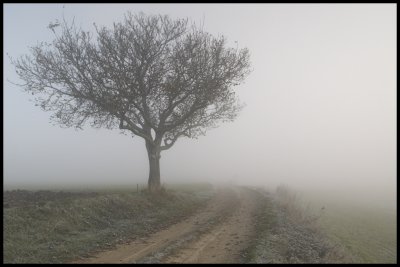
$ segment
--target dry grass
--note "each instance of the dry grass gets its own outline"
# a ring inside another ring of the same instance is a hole
[[[316,230],[314,231],[319,231],[318,222],[323,215],[325,207],[321,207],[317,212],[311,210],[310,205],[305,205],[300,197],[293,191],[289,187],[281,185],[277,187],[275,196],[277,204],[280,206],[290,219],[297,223],[301,224],[305,224]]]
[[[288,220],[289,224],[296,225],[302,228],[312,236],[314,240],[319,246],[308,248],[314,250],[318,253],[318,257],[314,260],[318,262],[327,263],[350,263],[354,261],[354,259],[340,243],[335,242],[328,237],[321,227],[320,221],[325,215],[325,208],[323,205],[320,209],[314,210],[310,209],[310,204],[306,205],[298,195],[287,186],[282,185],[277,187],[275,197],[278,208],[282,209],[286,219]]]
[[[157,195],[143,193],[129,192],[110,192],[104,191],[93,194],[81,193],[65,193],[45,191],[36,192],[22,191],[7,194],[12,201],[5,199],[3,203],[4,209],[3,217],[4,231],[4,263],[64,263],[80,257],[85,257],[96,251],[102,250],[135,238],[143,237],[161,228],[166,227],[192,214],[207,202],[207,197],[199,191],[195,194],[191,194],[177,190],[173,192],[167,191]],[[210,187],[204,189],[211,197]]]
[[[274,194],[270,194],[265,207],[264,212],[260,217],[260,221],[258,225],[259,238],[254,246],[249,258],[249,262],[264,263],[345,263],[353,261],[339,244],[336,244],[326,236],[319,226],[319,220],[324,214],[323,208],[317,212],[312,212],[308,205],[305,206],[297,195],[286,186],[279,186]]]

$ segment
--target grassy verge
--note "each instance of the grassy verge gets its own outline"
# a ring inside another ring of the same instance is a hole
[[[257,262],[258,255],[260,250],[260,244],[262,244],[266,236],[270,231],[276,224],[276,214],[274,213],[273,204],[271,198],[265,192],[257,194],[258,198],[259,207],[254,215],[256,219],[255,228],[255,232],[257,235],[252,237],[250,245],[248,246],[246,250],[241,252],[243,263],[253,263]]]
[[[322,213],[311,213],[300,205],[296,195],[288,189],[284,187],[279,187],[276,193],[267,195],[264,201],[264,206],[259,214],[256,226],[258,235],[251,247],[247,256],[247,262],[256,263],[344,263],[352,261],[339,244],[333,242],[321,229],[318,222]]]
[[[78,192],[61,192],[41,191],[37,192],[21,191],[5,192],[3,204],[4,209],[3,213],[4,235],[3,239],[4,249],[4,263],[63,263],[82,257],[86,257],[95,252],[113,247],[118,243],[123,243],[136,238],[140,238],[174,223],[194,213],[197,209],[206,204],[207,200],[212,196],[212,189],[209,185],[185,190],[175,189],[167,189],[165,193],[156,195],[124,191],[110,192],[104,191],[92,193]]]

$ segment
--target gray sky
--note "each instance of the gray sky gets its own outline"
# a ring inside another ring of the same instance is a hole
[[[204,21],[204,29],[215,35],[224,34],[231,45],[237,40],[240,46],[250,49],[253,72],[237,90],[240,100],[247,105],[235,122],[223,124],[196,140],[180,139],[172,149],[162,152],[161,163],[162,182],[211,181],[219,182],[232,181],[243,184],[260,184],[268,186],[284,183],[300,188],[314,188],[364,194],[372,191],[384,195],[394,196],[396,180],[396,6],[392,4],[300,4],[180,4],[114,5],[96,4],[66,4],[64,10],[65,17],[70,21],[75,15],[75,21],[85,29],[92,30],[94,21],[98,25],[110,25],[115,21],[120,21],[126,11],[165,14],[178,18],[187,17],[196,22]],[[97,130],[87,127],[82,131],[60,128],[49,123],[49,114],[42,111],[29,101],[30,96],[16,86],[4,81],[4,185],[121,184],[147,183],[148,162],[144,143],[141,138],[121,135],[118,130]],[[4,56],[7,51],[14,58],[29,52],[28,48],[40,41],[52,41],[52,34],[46,25],[62,17],[62,5],[34,4],[5,4],[4,9]],[[19,81],[6,56],[4,66],[5,77],[15,82]]]

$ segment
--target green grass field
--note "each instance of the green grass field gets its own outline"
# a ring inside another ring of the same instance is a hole
[[[354,209],[347,207],[330,205],[330,209],[322,216],[320,221],[321,225],[331,238],[337,240],[346,247],[353,257],[355,262],[366,263],[396,263],[397,247],[397,237],[396,216],[392,213],[383,212],[378,210],[359,209]]]
[[[391,203],[385,207],[385,205],[364,204],[359,202],[351,202],[346,199],[340,199],[340,196],[334,197],[313,192],[309,192],[301,194],[302,201],[309,204],[311,210],[317,210],[324,206],[325,208],[319,222],[322,228],[328,235],[333,240],[343,245],[355,263],[397,263],[397,226],[396,211]]]

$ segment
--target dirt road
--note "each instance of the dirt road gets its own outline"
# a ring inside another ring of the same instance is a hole
[[[239,263],[243,261],[243,253],[250,243],[255,234],[254,232],[255,216],[259,203],[260,193],[254,190],[242,187],[230,187],[228,188],[220,188],[212,201],[203,209],[193,216],[166,229],[160,231],[144,239],[136,240],[129,244],[119,246],[113,250],[102,252],[91,258],[83,260],[76,261],[76,263],[190,263]]]

